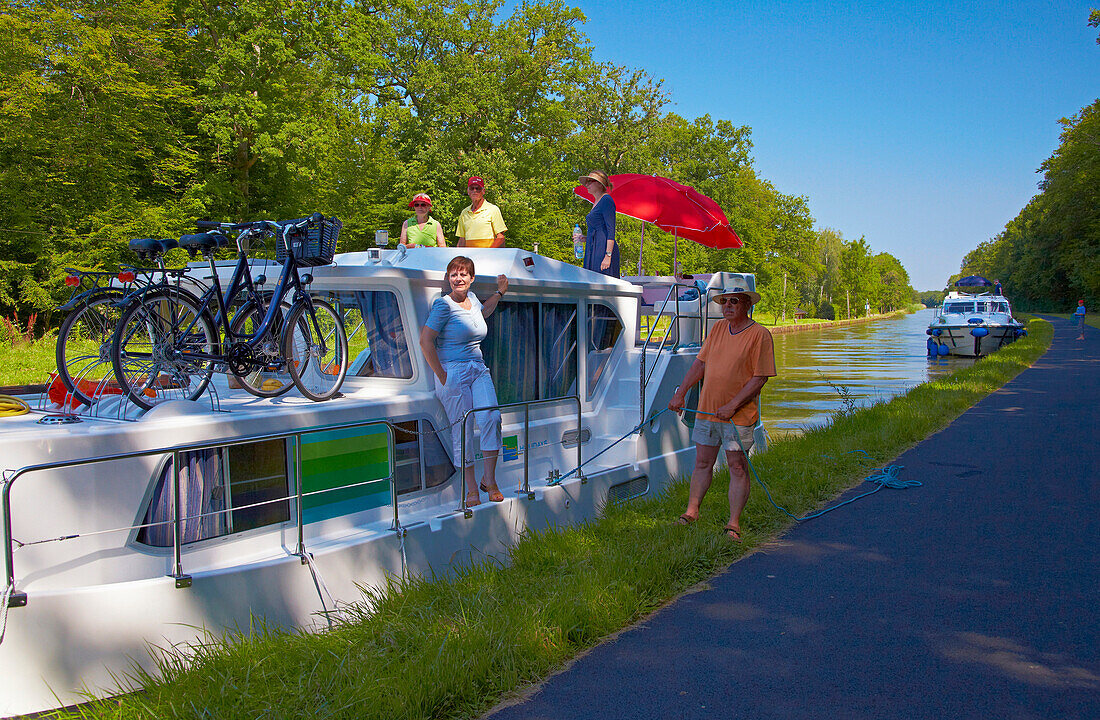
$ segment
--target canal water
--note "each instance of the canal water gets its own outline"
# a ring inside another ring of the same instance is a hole
[[[761,408],[764,424],[772,435],[796,432],[826,423],[833,414],[846,408],[848,402],[860,407],[887,400],[937,376],[974,363],[974,358],[947,356],[931,359],[926,356],[926,329],[935,311],[928,309],[913,314],[846,327],[773,335],[778,376],[769,380],[762,391]]]

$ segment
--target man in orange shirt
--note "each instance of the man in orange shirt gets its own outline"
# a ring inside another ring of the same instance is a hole
[[[732,541],[741,541],[740,516],[747,502],[750,486],[746,455],[753,443],[753,429],[758,419],[757,398],[768,378],[776,375],[772,338],[768,330],[749,317],[750,307],[760,301],[760,295],[735,282],[723,286],[723,292],[711,298],[721,307],[723,316],[709,332],[700,352],[667,407],[677,413],[683,409],[687,391],[702,379],[703,383],[692,439],[696,446],[696,459],[690,483],[688,506],[676,523],[687,526],[698,519],[701,503],[712,482],[714,465],[720,448],[724,448],[730,474],[729,494],[730,518],[723,531]]]

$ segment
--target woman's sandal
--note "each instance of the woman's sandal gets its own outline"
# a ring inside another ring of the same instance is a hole
[[[466,499],[466,506],[467,508],[479,505],[481,503],[479,495],[475,495],[467,494]]]
[[[673,524],[679,526],[687,526],[693,524],[698,519],[685,514],[683,514],[676,519]]]
[[[479,485],[480,489],[488,494],[490,502],[501,502],[505,499],[503,494],[497,487],[491,490],[482,483]]]
[[[723,526],[723,534],[733,542],[741,542],[742,538],[739,529],[733,527],[729,525]]]

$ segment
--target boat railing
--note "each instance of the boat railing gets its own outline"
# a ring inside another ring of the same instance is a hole
[[[182,517],[180,477],[181,454],[267,441],[293,438],[293,453],[296,482],[296,493],[233,509],[278,503],[294,500],[296,504],[297,548],[294,554],[302,559],[303,564],[308,562],[304,532],[303,498],[343,490],[383,479],[390,483],[393,519],[390,529],[400,535],[405,532],[400,524],[395,476],[396,468],[394,425],[390,421],[374,419],[292,431],[267,432],[233,439],[157,447],[152,449],[29,465],[13,471],[5,470],[0,500],[0,515],[4,534],[6,587],[10,589],[8,607],[26,606],[27,593],[15,591],[14,539],[12,533],[11,490],[18,479],[30,473],[91,465],[96,463],[172,454],[172,511],[170,520],[172,524],[173,572],[168,576],[174,578],[177,588],[189,587],[192,579],[184,572],[182,562],[183,522],[229,511],[221,510],[192,517]],[[386,425],[388,438],[388,477],[307,492],[303,492],[302,473],[302,438],[313,433],[352,429],[377,425]],[[58,540],[67,540],[88,535],[136,530],[151,524],[140,524],[54,538]]]
[[[701,290],[693,283],[673,283],[669,288],[668,293],[659,310],[653,317],[659,318],[669,314],[667,310],[669,303],[675,301],[675,312],[671,314],[669,330],[661,334],[660,343],[655,350],[657,357],[664,350],[672,334],[670,330],[675,326],[676,332],[677,346],[682,335],[682,324],[684,320],[697,320],[700,324],[700,337],[705,329],[704,304],[705,291]],[[651,330],[642,345],[639,376],[640,380],[640,421],[646,418],[646,391],[658,363],[654,362],[647,372],[646,363],[646,357],[655,333]],[[683,302],[698,302],[698,318],[685,316],[681,311],[680,305],[681,301],[677,288],[688,288],[696,290],[699,296],[695,299]]]
[[[465,468],[467,464],[466,446],[468,422],[470,415],[478,412],[496,410],[501,411],[523,409],[524,414],[523,439],[522,449],[524,465],[522,484],[517,488],[518,492],[526,494],[532,500],[534,495],[530,489],[529,466],[529,432],[531,407],[571,401],[577,405],[577,473],[582,482],[586,481],[580,469],[582,465],[582,404],[579,394],[559,397],[471,408],[464,413],[461,423],[461,464],[458,475],[460,485],[465,482]],[[472,512],[466,502],[466,488],[462,486],[461,497],[461,511],[466,518],[472,517]]]

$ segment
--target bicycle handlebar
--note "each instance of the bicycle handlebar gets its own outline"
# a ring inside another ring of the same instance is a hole
[[[233,223],[205,220],[196,220],[196,228],[201,229],[224,230],[234,232],[253,230],[271,230],[277,232],[289,228],[297,230],[303,229],[311,222],[320,222],[324,220],[324,214],[316,212],[296,223],[288,221],[279,221],[263,220],[240,223]]]

